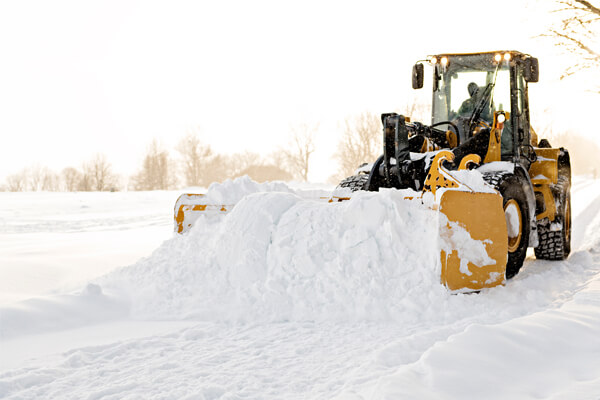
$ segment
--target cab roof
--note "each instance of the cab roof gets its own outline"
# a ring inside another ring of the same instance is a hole
[[[428,57],[442,57],[465,56],[486,55],[490,55],[510,53],[512,57],[526,58],[531,56],[530,55],[514,50],[498,50],[494,51],[481,52],[463,53],[440,53],[431,55]]]

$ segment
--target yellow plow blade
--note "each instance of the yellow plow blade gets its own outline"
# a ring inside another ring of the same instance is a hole
[[[508,239],[502,196],[496,193],[485,193],[454,190],[449,189],[443,192],[438,210],[448,218],[450,230],[455,229],[456,223],[468,232],[473,240],[481,242],[485,247],[487,263],[476,265],[477,257],[469,253],[469,248],[462,251],[454,249],[448,254],[445,250],[441,249],[441,281],[450,291],[472,291],[496,286],[504,283],[507,258],[507,251]]]
[[[178,199],[175,205],[174,214],[174,231],[181,234],[189,231],[197,219],[202,215],[214,215],[228,213],[233,207],[233,205],[223,205],[207,204],[207,203],[203,194],[182,194]]]
[[[441,164],[446,159],[452,160],[453,156],[450,151],[441,151],[435,157],[424,185],[424,191],[414,198],[408,197],[414,201],[423,201],[422,197],[425,192],[431,192],[436,200],[431,206],[448,219],[441,219],[447,226],[440,226],[438,237],[430,239],[439,241],[440,245],[441,275],[439,280],[451,291],[462,292],[475,291],[496,286],[504,283],[508,248],[508,236],[502,196],[494,190],[472,189],[447,171]],[[227,213],[233,209],[234,205],[211,204],[203,194],[182,194],[175,204],[175,232],[180,233],[187,233],[201,215],[217,215]],[[350,197],[333,196],[323,200],[331,203],[350,200]],[[467,160],[461,164],[461,170],[465,168],[469,162],[479,162],[479,156],[469,156]]]

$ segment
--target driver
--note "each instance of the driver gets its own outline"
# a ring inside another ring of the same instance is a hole
[[[474,82],[468,84],[467,88],[470,97],[465,100],[461,105],[457,113],[457,117],[463,117],[470,118],[478,105],[482,101],[482,97],[485,91]],[[486,121],[491,122],[490,108],[489,105],[489,99],[485,99],[486,103],[481,113],[480,118]]]
[[[461,143],[469,139],[482,127],[488,127],[492,121],[490,102],[493,85],[489,84],[484,87],[480,87],[474,82],[470,82],[467,87],[470,98],[464,100],[454,118],[455,123],[458,127],[460,132],[459,135]]]
[[[461,105],[458,111],[458,115],[468,117],[472,114],[476,107],[478,98],[478,94],[480,90],[479,86],[474,82],[468,84],[467,88],[470,97],[465,100]]]

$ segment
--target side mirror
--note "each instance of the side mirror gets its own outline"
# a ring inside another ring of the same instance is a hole
[[[420,89],[423,87],[424,77],[424,67],[422,63],[418,63],[413,66],[412,77],[412,85],[413,89]]]
[[[525,60],[524,67],[524,77],[527,82],[538,82],[539,76],[539,62],[537,58],[530,57]]]

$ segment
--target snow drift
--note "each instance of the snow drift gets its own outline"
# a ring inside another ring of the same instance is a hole
[[[390,190],[379,193],[357,193],[351,201],[334,204],[305,198],[285,186],[261,187],[242,179],[211,187],[206,196],[225,203],[237,200],[235,208],[225,216],[202,217],[187,235],[178,235],[166,242],[148,258],[101,279],[100,286],[128,295],[134,318],[190,318],[208,320],[286,321],[291,320],[357,320],[388,319],[407,309],[405,299],[422,297],[419,293],[427,293],[426,298],[444,298],[447,294],[439,282],[439,231],[442,224],[438,214],[418,202],[403,199],[414,192]],[[418,312],[425,311],[429,302],[425,302]]]

